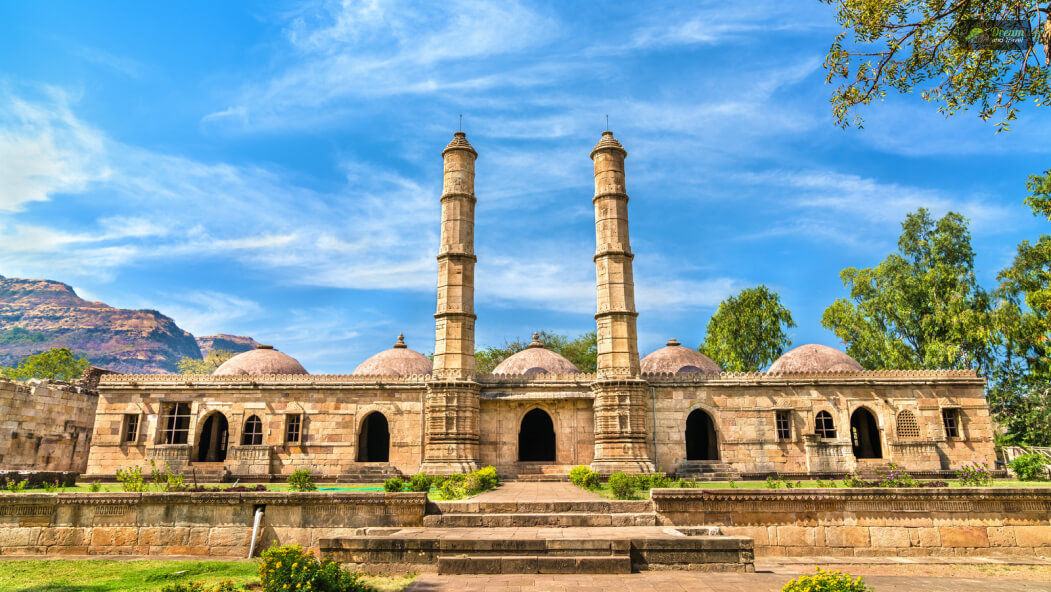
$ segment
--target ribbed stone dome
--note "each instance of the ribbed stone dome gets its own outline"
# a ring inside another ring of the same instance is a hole
[[[408,348],[404,341],[404,334],[399,334],[397,342],[392,348],[378,353],[364,361],[354,370],[353,374],[360,375],[380,375],[391,376],[424,375],[431,374],[433,367],[432,361],[426,356]]]
[[[561,355],[545,348],[543,343],[539,341],[539,334],[533,333],[533,340],[529,347],[508,357],[495,367],[492,374],[562,374],[581,373],[579,369],[571,362]]]
[[[259,345],[256,349],[241,353],[231,358],[218,367],[212,374],[220,376],[255,375],[282,374],[286,375],[295,374],[308,374],[307,370],[296,360],[289,355],[279,352],[269,345]]]
[[[772,364],[768,373],[802,373],[825,372],[851,372],[865,370],[858,362],[843,352],[827,346],[816,344],[807,344],[795,348],[787,352]]]
[[[703,354],[693,349],[684,347],[674,338],[667,342],[666,347],[657,350],[644,357],[641,361],[641,369],[643,373],[721,373],[721,369],[715,362]]]

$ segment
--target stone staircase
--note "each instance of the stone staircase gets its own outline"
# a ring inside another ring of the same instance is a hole
[[[738,572],[754,572],[754,554],[752,538],[721,535],[716,527],[675,528],[660,525],[651,500],[621,501],[594,499],[567,501],[483,501],[429,502],[422,527],[365,528],[361,535],[319,540],[322,554],[354,569],[385,573],[434,572],[441,574],[620,574],[644,570],[680,570]]]
[[[509,481],[568,481],[569,470],[573,467],[569,465],[533,462],[519,462],[514,465],[514,471],[502,477]]]
[[[355,463],[355,465],[337,477],[337,483],[378,483],[394,477],[403,477],[402,473],[388,463]]]
[[[626,501],[600,500],[567,502],[433,502],[428,504],[428,513],[424,518],[424,526],[446,528],[574,527],[605,527],[658,526],[657,517],[650,500]]]
[[[680,463],[676,469],[675,474],[676,477],[692,479],[699,481],[723,481],[731,479],[740,479],[740,475],[730,464],[718,461],[704,460],[687,460]]]

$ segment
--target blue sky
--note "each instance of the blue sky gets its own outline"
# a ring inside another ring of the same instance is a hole
[[[411,348],[432,350],[441,154],[463,112],[467,136],[477,150],[477,343],[496,344],[543,329],[575,335],[594,328],[594,242],[590,151],[608,120],[626,149],[641,351],[648,353],[672,337],[695,347],[720,300],[743,288],[763,283],[778,291],[798,322],[793,343],[840,344],[819,325],[823,309],[845,292],[837,273],[846,266],[873,266],[893,250],[904,214],[921,206],[970,218],[981,280],[990,287],[1019,242],[1047,230],[1022,204],[1025,176],[1048,169],[1046,141],[1051,132],[1045,112],[1028,103],[1011,133],[1000,134],[970,112],[947,119],[917,97],[897,95],[864,111],[865,130],[840,130],[832,121],[821,62],[837,29],[830,8],[817,2],[523,3],[503,0],[431,3],[287,2],[3,2],[0,10],[0,275],[63,280],[86,297],[120,307],[159,309],[198,336],[220,332],[250,335],[295,356],[312,372],[347,372],[404,332]]]

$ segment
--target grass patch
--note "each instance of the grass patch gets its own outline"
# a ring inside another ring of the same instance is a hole
[[[727,489],[731,488],[744,489],[767,489],[767,481],[736,481],[732,483],[727,481],[698,482],[697,489]],[[1051,481],[1026,482],[1015,480],[995,480],[990,487],[1051,487]],[[603,483],[597,488],[586,489],[606,499],[615,499],[607,483]],[[636,490],[630,499],[637,500],[649,499],[649,490]],[[795,486],[796,481],[792,481],[794,487],[809,488],[819,488],[816,480],[802,480],[801,485]],[[965,487],[959,481],[946,479],[950,487]],[[845,488],[841,479],[834,482],[837,488]],[[667,488],[679,488],[678,482],[673,482]],[[825,484],[830,483],[826,479]]]
[[[167,585],[175,583],[202,582],[211,585],[228,579],[238,585],[258,583],[259,561],[168,561],[146,560],[69,560],[36,559],[32,560],[0,560],[0,590],[7,592],[157,592]],[[364,575],[363,580],[379,592],[401,592],[418,576],[411,574],[402,576]]]
[[[360,483],[356,484],[346,483],[319,483],[318,488],[323,491],[332,489],[342,491],[364,490],[369,491],[382,491],[382,483]],[[77,493],[90,493],[90,483],[79,483],[71,487],[60,488],[58,492]],[[119,493],[124,491],[119,483],[101,483],[101,493]],[[290,486],[286,483],[263,483],[269,491],[288,491]],[[199,484],[209,487],[220,487],[227,488],[233,486],[233,483],[203,483]],[[28,492],[40,493],[44,492],[43,487],[24,490]],[[150,491],[163,491],[163,487],[159,489],[151,483]],[[240,483],[239,485],[255,486],[255,483]],[[192,481],[187,481],[186,486],[192,486]]]
[[[205,561],[105,560],[41,560],[0,560],[0,590],[15,592],[158,592],[163,586],[174,583],[197,581],[212,584],[229,579],[238,585],[258,581],[258,561]]]

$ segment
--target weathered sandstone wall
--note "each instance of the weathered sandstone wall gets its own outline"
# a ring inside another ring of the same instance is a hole
[[[0,470],[69,471],[83,473],[86,469],[98,398],[97,394],[77,386],[39,382],[24,383],[0,379]]]

